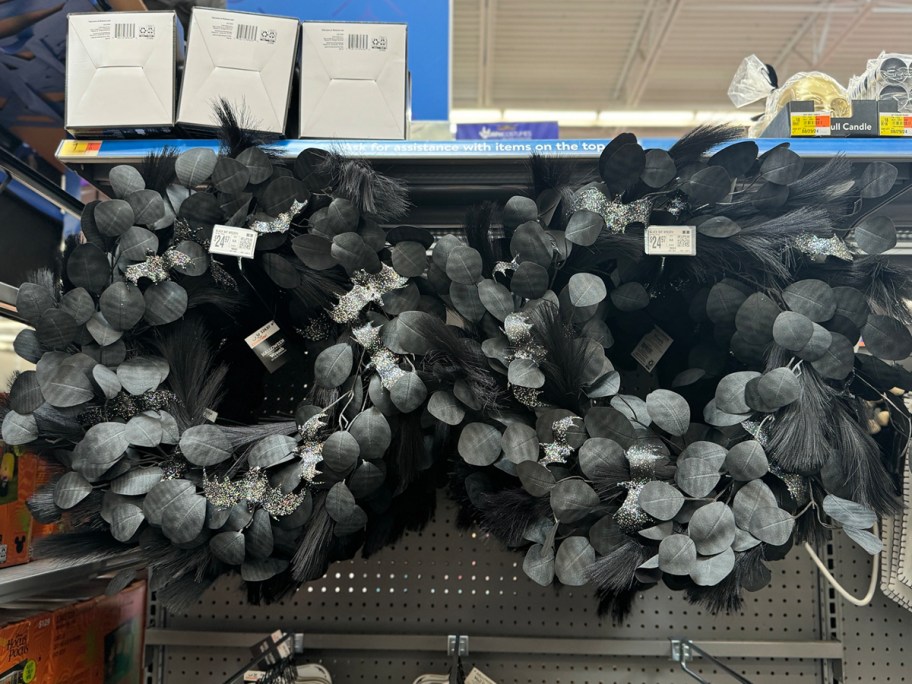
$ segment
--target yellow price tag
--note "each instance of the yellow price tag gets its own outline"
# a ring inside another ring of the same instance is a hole
[[[25,665],[22,672],[22,681],[24,684],[28,684],[34,680],[37,672],[37,665],[35,660],[28,660]]]
[[[882,136],[892,136],[899,137],[912,135],[912,116],[894,113],[881,113],[879,116],[879,134]]]
[[[59,157],[93,157],[98,156],[102,145],[101,141],[91,141],[63,140],[57,153]]]
[[[791,137],[805,137],[830,136],[830,114],[810,113],[791,113]]]

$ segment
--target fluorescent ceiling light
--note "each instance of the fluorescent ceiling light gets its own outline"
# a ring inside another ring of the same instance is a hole
[[[598,118],[599,125],[610,126],[629,126],[634,125],[652,127],[668,127],[687,126],[693,124],[695,112],[674,110],[662,111],[647,111],[625,110],[623,111],[601,111]]]

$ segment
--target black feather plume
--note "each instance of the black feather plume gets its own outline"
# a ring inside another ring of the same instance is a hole
[[[529,161],[530,172],[532,180],[532,196],[537,197],[543,192],[550,189],[559,190],[569,185],[573,178],[573,172],[568,160],[549,155],[533,154]]]
[[[394,483],[393,496],[401,495],[417,478],[424,462],[424,444],[420,414],[414,411],[400,416],[398,430],[388,452],[387,462],[389,467],[388,481]]]
[[[200,601],[201,595],[213,584],[214,580],[210,578],[204,578],[199,581],[194,577],[181,577],[156,590],[155,598],[173,614],[181,614]]]
[[[901,503],[896,495],[896,487],[882,462],[881,449],[860,422],[863,418],[848,410],[843,403],[836,401],[826,418],[832,445],[832,454],[820,473],[827,490],[837,495],[865,505],[872,509],[879,515],[891,515],[901,510]]]
[[[318,170],[320,176],[331,178],[332,196],[350,200],[362,213],[384,223],[404,217],[410,208],[405,181],[400,179],[389,177],[376,171],[368,160],[349,158],[334,152],[325,153]]]
[[[58,478],[54,478],[47,484],[36,490],[27,501],[27,506],[34,519],[41,524],[49,524],[57,522],[61,519],[63,512],[56,504],[54,498],[54,494],[56,483]]]
[[[334,524],[325,507],[325,494],[315,501],[314,511],[292,561],[292,577],[297,581],[301,582],[317,579],[325,573],[329,563],[329,553],[333,536]]]
[[[482,272],[485,277],[490,278],[495,264],[499,260],[510,260],[509,258],[504,259],[504,255],[495,254],[493,240],[491,234],[491,224],[494,212],[494,203],[486,202],[470,208],[466,213],[464,229],[468,244],[480,253],[482,261]]]
[[[626,591],[633,587],[636,580],[635,574],[636,570],[650,555],[642,544],[629,537],[626,542],[606,555],[599,558],[588,568],[587,573],[589,580],[595,587],[600,596],[604,594],[615,594]]]
[[[166,383],[179,400],[171,407],[171,411],[182,430],[203,423],[206,409],[216,410],[221,399],[227,367],[215,365],[214,352],[206,327],[198,318],[186,318],[181,325],[158,329],[159,333],[153,342],[161,356],[168,361],[170,371]]]
[[[542,303],[530,315],[534,335],[546,352],[545,360],[539,365],[546,378],[542,397],[545,401],[580,414],[580,400],[587,364],[586,347],[575,342],[567,326],[561,319],[559,309],[551,303]]]
[[[518,487],[498,491],[484,493],[479,496],[478,507],[480,514],[479,526],[500,540],[509,547],[517,547],[524,544],[524,534],[531,525],[550,514],[549,497],[535,497]]]
[[[270,154],[268,146],[283,136],[277,134],[257,131],[258,122],[251,119],[249,112],[245,107],[235,108],[226,98],[221,98],[214,108],[219,124],[217,135],[221,144],[223,154],[234,158],[245,149],[256,146],[265,146],[264,152]]]
[[[912,325],[912,311],[907,303],[912,297],[912,269],[886,257],[880,256],[858,257],[851,262],[829,259],[822,263],[807,263],[798,275],[807,278],[818,278],[833,286],[846,286],[855,288],[866,296],[872,309],[876,313],[890,316],[907,325]]]
[[[299,284],[291,291],[307,309],[324,309],[329,308],[337,302],[339,296],[345,292],[345,284],[350,281],[340,273],[334,270],[322,271],[311,269],[296,259],[292,261],[300,276]]]
[[[635,581],[632,587],[616,592],[597,592],[598,604],[598,617],[610,617],[614,625],[619,626],[623,624],[632,612],[633,604],[639,592],[649,587],[644,584]]]
[[[60,533],[41,538],[35,541],[33,547],[33,557],[38,558],[49,558],[64,561],[82,561],[86,562],[114,557],[124,553],[135,547],[117,541],[113,538],[108,530],[100,529]]]
[[[146,185],[146,189],[151,189],[164,196],[168,187],[176,181],[175,164],[177,156],[177,149],[168,145],[160,149],[150,152],[144,157],[140,171]]]
[[[687,133],[674,144],[668,151],[679,169],[689,164],[699,161],[715,147],[742,137],[743,133],[741,128],[724,125],[702,125]]]

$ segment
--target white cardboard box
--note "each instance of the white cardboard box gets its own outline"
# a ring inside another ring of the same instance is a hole
[[[327,138],[405,139],[407,131],[407,28],[406,24],[378,23],[303,22],[300,95],[300,138]]]
[[[296,53],[298,20],[294,18],[195,7],[192,12],[187,45],[187,56],[178,108],[177,123],[194,127],[213,127],[219,125],[213,107],[223,98],[230,102],[255,130],[281,134],[285,131]]]
[[[170,128],[174,125],[176,29],[175,13],[171,11],[149,12],[108,12],[74,13],[68,15],[65,98],[65,127],[74,134],[94,134],[115,129],[141,129]]]

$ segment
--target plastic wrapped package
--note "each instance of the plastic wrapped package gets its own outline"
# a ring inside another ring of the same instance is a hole
[[[860,75],[851,78],[848,89],[852,99],[869,99],[883,101],[896,101],[899,113],[912,113],[912,55],[882,52],[877,58],[868,61],[865,71]]]
[[[728,90],[729,97],[735,106],[741,108],[766,97],[766,104],[764,113],[751,129],[751,135],[759,134],[788,103],[795,101],[812,101],[816,112],[827,112],[837,117],[848,117],[852,115],[851,98],[846,88],[829,75],[821,72],[798,72],[776,87],[770,76],[769,68],[755,55],[750,55],[743,60],[736,71]]]

